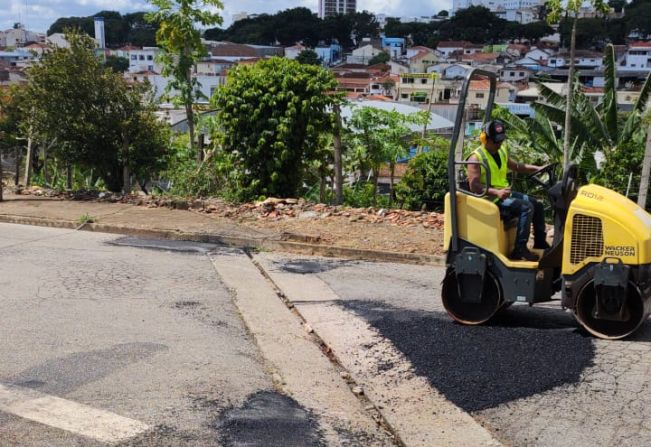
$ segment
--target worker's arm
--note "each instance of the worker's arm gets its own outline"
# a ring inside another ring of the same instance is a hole
[[[539,170],[543,167],[535,165],[522,163],[517,162],[510,158],[509,157],[508,164],[508,168],[512,171],[519,173],[530,174]]]
[[[485,188],[481,181],[481,171],[480,164],[473,163],[468,165],[467,172],[468,170],[468,181],[471,192],[478,194],[483,193]],[[509,197],[511,192],[510,188],[504,189],[498,189],[490,187],[486,190],[487,195],[497,197],[503,200]],[[472,162],[477,162],[479,161],[475,155],[471,155],[468,160]]]

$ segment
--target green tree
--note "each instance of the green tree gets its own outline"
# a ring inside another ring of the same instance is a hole
[[[332,94],[337,84],[333,74],[320,67],[302,64],[282,58],[271,58],[252,65],[239,65],[229,72],[227,83],[216,91],[210,104],[216,109],[215,124],[220,133],[212,138],[217,142],[216,153],[234,154],[236,160],[233,166],[241,173],[246,173],[246,177],[240,184],[239,199],[250,199],[259,196],[295,196],[302,184],[305,166],[313,159],[319,146],[319,135],[332,127],[332,118],[326,110],[339,100]]]
[[[471,6],[457,12],[454,17],[444,22],[440,26],[440,40],[466,40],[475,43],[497,43],[501,41],[502,37],[507,21],[498,17],[487,8],[483,6]]]
[[[396,199],[400,207],[412,210],[420,210],[424,208],[431,211],[442,209],[444,197],[448,189],[447,170],[447,148],[445,144],[439,144],[427,151],[419,154],[408,162],[407,172],[396,186]]]
[[[106,57],[105,65],[110,68],[117,73],[123,73],[127,71],[129,67],[129,60],[123,57],[112,55]]]
[[[437,16],[440,17],[447,17],[449,16],[449,12],[446,10],[442,10],[438,12]]]
[[[370,59],[368,65],[373,65],[378,64],[385,63],[391,60],[391,58],[388,52],[384,51],[382,51],[382,52],[375,56]]]
[[[393,188],[396,164],[399,158],[406,156],[409,148],[414,139],[414,132],[409,125],[414,124],[423,125],[427,117],[427,112],[405,115],[395,111],[387,111],[370,107],[362,107],[354,110],[350,121],[350,132],[348,145],[353,149],[349,156],[349,166],[360,174],[360,178],[368,177],[372,178],[375,191],[373,202],[375,204],[379,172],[383,164],[388,164],[390,175],[390,205],[394,196]]]
[[[170,78],[165,91],[167,95],[174,91],[178,92],[178,96],[173,99],[185,108],[190,137],[190,147],[194,148],[195,120],[193,107],[195,100],[202,97],[198,82],[191,74],[195,63],[208,54],[201,40],[201,34],[195,25],[208,26],[222,23],[222,18],[219,14],[211,12],[211,8],[221,9],[223,6],[220,0],[149,0],[158,10],[145,16],[149,22],[159,24],[159,28],[156,34],[156,39],[161,51],[158,57],[162,65],[162,75]],[[197,150],[197,158],[201,157]]]
[[[301,51],[297,57],[296,61],[302,64],[311,65],[322,65],[322,61],[314,50],[308,49]]]
[[[29,68],[23,111],[25,118],[21,126],[30,131],[30,135],[44,143],[56,142],[54,154],[65,166],[77,165],[93,172],[93,176],[101,178],[110,191],[119,191],[123,185],[125,166],[136,170],[147,166],[137,166],[130,159],[137,160],[147,156],[134,154],[141,148],[133,143],[148,140],[161,141],[155,132],[143,133],[154,128],[146,124],[154,117],[152,109],[143,106],[144,86],[129,87],[122,76],[105,67],[95,55],[95,42],[88,36],[69,33],[65,35],[70,44],[70,48],[58,48],[46,54],[40,63]]]

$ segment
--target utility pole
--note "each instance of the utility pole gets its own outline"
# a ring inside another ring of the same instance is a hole
[[[640,185],[638,196],[638,205],[644,209],[646,208],[647,197],[648,193],[649,185],[649,178],[651,170],[651,124],[649,124],[647,131],[647,136],[645,152],[642,169]]]
[[[432,81],[432,85],[429,97],[427,113],[427,119],[425,122],[421,136],[424,143],[426,136],[427,128],[431,115],[432,105],[434,93],[435,89],[436,73],[430,73],[430,77]],[[419,145],[417,150],[418,154],[422,152],[422,145]]]
[[[574,64],[575,54],[576,39],[577,17],[575,12],[573,20],[570,49],[570,63],[568,76],[567,93],[566,110],[564,128],[563,159],[563,171],[567,170],[570,160],[571,128],[571,118],[574,84],[575,62]]]

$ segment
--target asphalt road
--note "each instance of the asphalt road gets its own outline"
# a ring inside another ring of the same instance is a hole
[[[289,393],[282,389],[283,378],[274,377],[256,338],[244,325],[232,291],[228,290],[210,257],[221,252],[224,264],[230,255],[244,264],[244,253],[205,244],[152,242],[109,235],[0,224],[0,387],[0,446],[244,446],[318,446],[327,444],[319,414],[298,403],[308,394]],[[506,446],[651,446],[651,324],[647,322],[633,338],[622,341],[598,341],[579,330],[572,315],[549,305],[542,307],[513,306],[488,325],[469,328],[450,322],[440,305],[441,268],[286,256],[263,253],[273,269],[295,275],[319,277],[334,293],[333,305],[343,314],[366,322],[405,356],[414,372],[458,408],[470,414]],[[301,371],[301,358],[286,364]],[[389,445],[376,433],[377,445]],[[347,445],[363,445],[355,437]],[[321,322],[328,322],[328,314],[320,314]],[[267,338],[275,349],[273,332]]]
[[[305,275],[315,275],[325,281],[339,297],[338,305],[363,318],[392,343],[409,359],[416,373],[428,379],[429,383],[460,408],[468,412],[507,446],[651,446],[651,322],[647,322],[633,337],[622,341],[595,340],[579,328],[571,313],[562,311],[555,302],[533,307],[514,305],[486,326],[466,327],[453,323],[444,312],[440,300],[440,287],[444,269],[409,265],[385,264],[314,258],[299,259],[269,253],[274,269]]]
[[[230,294],[222,284],[206,252],[216,247],[199,244],[169,243],[154,251],[131,246],[148,244],[111,235],[2,224],[0,228],[0,406],[0,446],[165,446],[266,445],[291,446],[318,445],[322,442],[317,419],[290,397],[277,393],[261,354],[244,326]]]

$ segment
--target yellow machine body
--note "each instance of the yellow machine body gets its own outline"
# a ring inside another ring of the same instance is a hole
[[[572,275],[590,263],[600,262],[609,257],[621,259],[624,264],[633,265],[651,264],[651,215],[629,199],[609,189],[592,184],[580,188],[569,209],[564,230],[564,241],[562,271],[562,275]]]
[[[491,201],[459,192],[457,192],[458,237],[472,243],[496,256],[508,267],[525,268],[536,268],[538,262],[514,261],[508,258],[514,246],[516,233],[516,227],[505,229],[505,224],[501,218],[498,206]],[[450,193],[445,195],[444,251],[448,251],[451,234],[450,203]]]
[[[598,263],[609,257],[621,259],[623,263],[630,265],[651,264],[651,215],[629,199],[609,189],[592,184],[580,188],[569,209],[564,230],[564,237],[562,271],[562,275],[572,275],[591,263]],[[516,227],[506,229],[497,206],[490,201],[457,192],[458,233],[460,238],[494,254],[508,267],[523,268],[536,268],[537,262],[515,261],[507,258],[514,246]],[[445,195],[445,205],[444,251],[448,251],[451,232],[450,212],[450,194]]]

